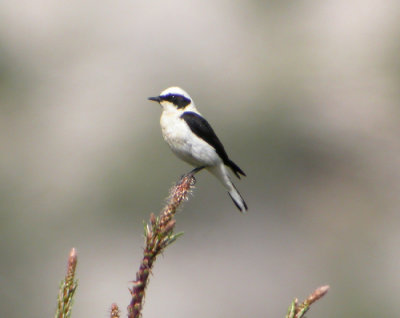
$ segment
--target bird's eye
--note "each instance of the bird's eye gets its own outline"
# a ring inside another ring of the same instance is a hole
[[[178,109],[185,108],[191,102],[190,99],[184,97],[184,96],[173,94],[170,94],[162,96],[162,100],[168,101],[169,102],[175,105]]]

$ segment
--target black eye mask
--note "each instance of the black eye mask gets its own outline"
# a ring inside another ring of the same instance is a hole
[[[191,100],[182,95],[174,94],[167,94],[169,95],[161,96],[160,95],[160,100],[162,100],[167,101],[172,103],[179,109],[184,108],[191,103]]]

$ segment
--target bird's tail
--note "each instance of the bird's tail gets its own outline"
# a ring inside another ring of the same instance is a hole
[[[229,195],[236,206],[240,211],[240,212],[245,213],[248,209],[246,202],[244,200],[241,195],[232,182],[229,176],[228,172],[225,167],[223,163],[221,165],[208,168],[208,169],[213,175],[217,177],[227,190]]]
[[[248,208],[246,203],[239,192],[236,188],[232,182],[232,189],[227,192],[236,206],[240,211],[240,212],[245,213],[248,209]]]

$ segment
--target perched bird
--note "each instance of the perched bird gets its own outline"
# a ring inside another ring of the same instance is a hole
[[[160,96],[154,97],[148,97],[149,100],[158,102],[162,107],[162,114],[160,120],[163,137],[175,154],[184,161],[195,167],[191,172],[193,175],[204,168],[213,174],[223,184],[234,203],[241,212],[245,212],[248,208],[242,197],[233,184],[225,166],[228,166],[240,180],[240,175],[247,176],[228,156],[223,146],[210,125],[207,121],[198,111],[191,97],[182,89],[178,87],[171,87],[161,92]]]

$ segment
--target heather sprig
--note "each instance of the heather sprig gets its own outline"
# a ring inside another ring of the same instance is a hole
[[[299,302],[297,298],[295,298],[289,307],[288,312],[286,316],[286,318],[300,318],[304,317],[305,313],[309,310],[311,305],[315,302],[321,298],[327,293],[329,289],[329,285],[325,285],[318,288],[311,294],[310,294],[308,298],[301,303],[299,305]]]
[[[166,205],[157,218],[152,212],[149,222],[144,225],[144,231],[145,243],[144,254],[132,288],[130,290],[132,298],[128,308],[128,317],[133,318],[140,318],[144,300],[145,291],[149,281],[149,276],[151,272],[157,256],[163,253],[164,249],[175,241],[182,233],[174,234],[175,221],[174,217],[177,210],[180,206],[188,197],[195,183],[195,177],[191,174],[187,174],[172,188]]]
[[[70,252],[68,260],[67,273],[64,279],[61,283],[59,290],[57,308],[55,318],[67,318],[71,316],[71,314],[73,299],[77,286],[77,280],[75,280],[75,274],[77,263],[77,254],[75,248],[72,248],[71,252]]]

